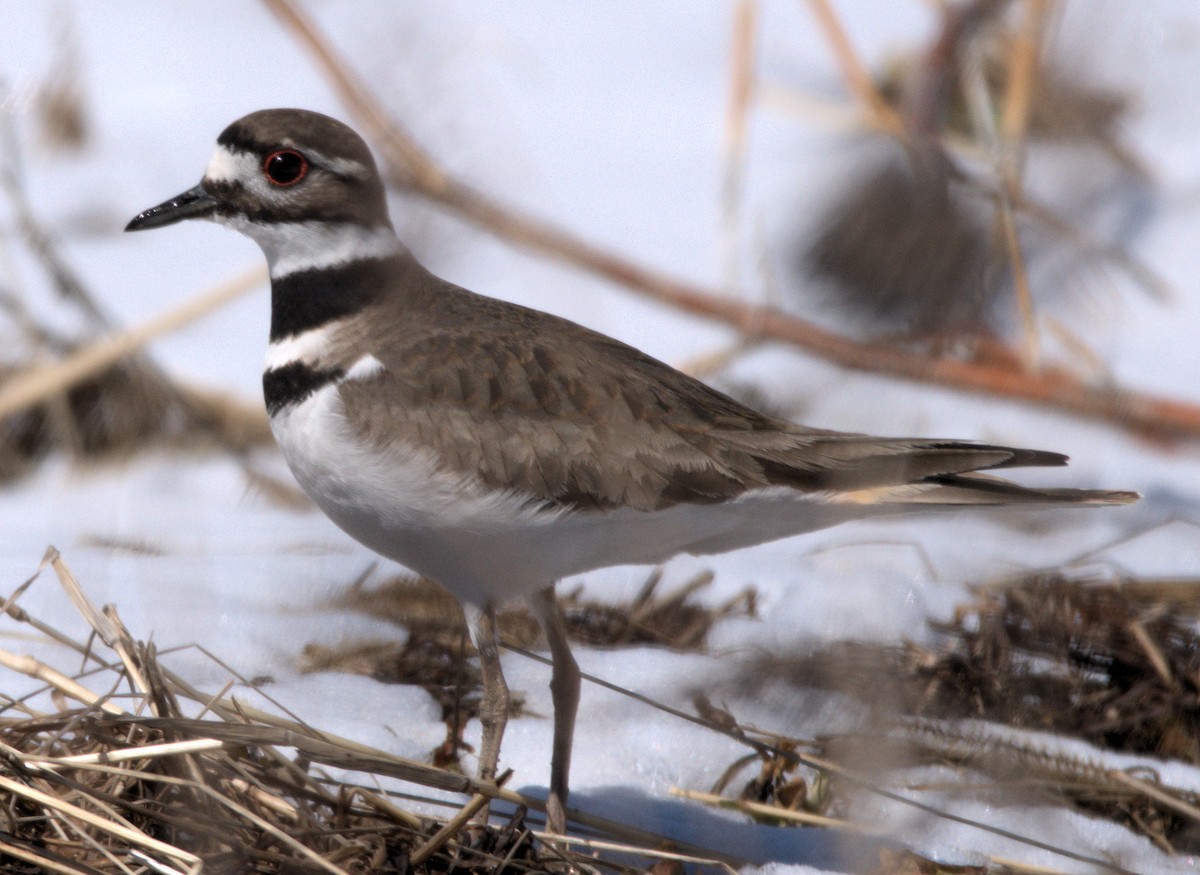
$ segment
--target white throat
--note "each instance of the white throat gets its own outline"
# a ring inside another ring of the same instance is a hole
[[[366,227],[355,223],[314,221],[271,223],[254,222],[241,217],[217,219],[258,243],[267,259],[271,278],[277,280],[298,272],[325,269],[360,260],[381,259],[404,253],[405,248],[391,228],[386,226]]]

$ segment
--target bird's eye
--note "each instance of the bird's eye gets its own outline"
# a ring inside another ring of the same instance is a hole
[[[308,163],[305,157],[299,152],[288,149],[273,151],[266,158],[263,165],[263,171],[269,182],[274,185],[284,187],[293,185],[301,181],[306,175],[308,171]]]

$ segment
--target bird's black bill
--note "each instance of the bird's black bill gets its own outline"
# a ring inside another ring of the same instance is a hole
[[[219,202],[199,184],[194,187],[158,205],[144,211],[131,220],[124,231],[135,231],[163,227],[186,219],[203,217],[213,214]]]

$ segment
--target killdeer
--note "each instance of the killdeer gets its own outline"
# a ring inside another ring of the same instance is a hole
[[[273,311],[262,386],[273,432],[301,486],[338,526],[373,550],[441,583],[464,604],[479,652],[484,681],[480,776],[494,779],[508,707],[508,691],[500,667],[494,617],[497,605],[520,596],[528,599],[550,642],[555,713],[548,819],[552,830],[564,830],[570,754],[581,679],[554,598],[554,582],[565,576],[609,565],[659,563],[678,553],[714,554],[870,516],[969,506],[1126,504],[1137,496],[1127,492],[1028,488],[979,472],[1016,467],[1064,465],[1065,455],[950,440],[880,438],[812,429],[764,415],[625,344],[553,315],[475,294],[428,273],[399,241],[390,223],[382,181],[365,142],[343,123],[311,111],[276,109],[254,112],[226,127],[200,184],[132,219],[126,230],[157,228],[195,217],[213,220],[255,239],[269,262]]]

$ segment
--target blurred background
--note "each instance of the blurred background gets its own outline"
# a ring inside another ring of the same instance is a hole
[[[0,66],[0,589],[11,591],[33,574],[48,544],[58,546],[95,603],[116,603],[133,634],[168,646],[201,643],[323,727],[425,761],[448,737],[436,681],[383,667],[413,635],[412,614],[438,597],[393,587],[401,569],[381,566],[308,507],[272,446],[258,395],[269,303],[261,254],[252,242],[208,223],[124,237],[131,216],[197,183],[220,130],[246,112],[276,105],[319,110],[348,122],[366,136],[391,183],[392,217],[405,242],[433,271],[476,291],[548,310],[624,340],[758,407],[820,428],[986,440],[1067,452],[1071,468],[1031,474],[1030,483],[1140,490],[1146,498],[1132,509],[873,523],[704,560],[682,557],[662,568],[665,591],[684,587],[709,624],[659,641],[599,635],[580,656],[584,669],[686,708],[701,692],[742,720],[793,737],[824,737],[872,722],[859,710],[874,699],[898,714],[1040,730],[1154,761],[1182,805],[1200,794],[1200,669],[1193,644],[1200,577],[1200,392],[1196,390],[1200,213],[1200,9],[1185,0],[900,0],[727,0],[719,3],[365,2],[62,3],[8,3]],[[727,740],[697,737],[590,688],[584,694],[575,777],[582,796],[610,785],[635,788],[635,811],[686,821],[658,803],[670,785],[710,788],[736,758]],[[1200,848],[1193,814],[1126,799],[1113,807],[1057,789],[1005,801],[1016,828],[1073,849],[1101,849],[1136,871],[1166,871]],[[853,820],[889,820],[930,859],[953,847],[1071,868],[1055,855],[888,813],[849,791],[804,803]],[[545,783],[548,698],[541,669],[509,654],[505,668],[532,703],[505,743],[519,785]],[[609,569],[570,583],[580,627],[595,630],[600,603],[638,607],[645,569]],[[44,579],[21,602],[78,636],[87,625]],[[724,783],[769,804],[796,803],[795,775],[746,784],[749,773]],[[1014,686],[1042,658],[1082,687]],[[186,676],[219,688],[225,672],[193,651],[178,656]],[[760,861],[806,859],[755,832]],[[930,776],[892,761],[871,769],[891,783]],[[615,769],[602,751],[623,742],[632,762]],[[995,799],[954,798],[981,818]],[[55,653],[11,624],[20,647]],[[948,754],[920,746],[915,769]],[[1058,704],[1086,700],[1088,711],[1061,713]]]

